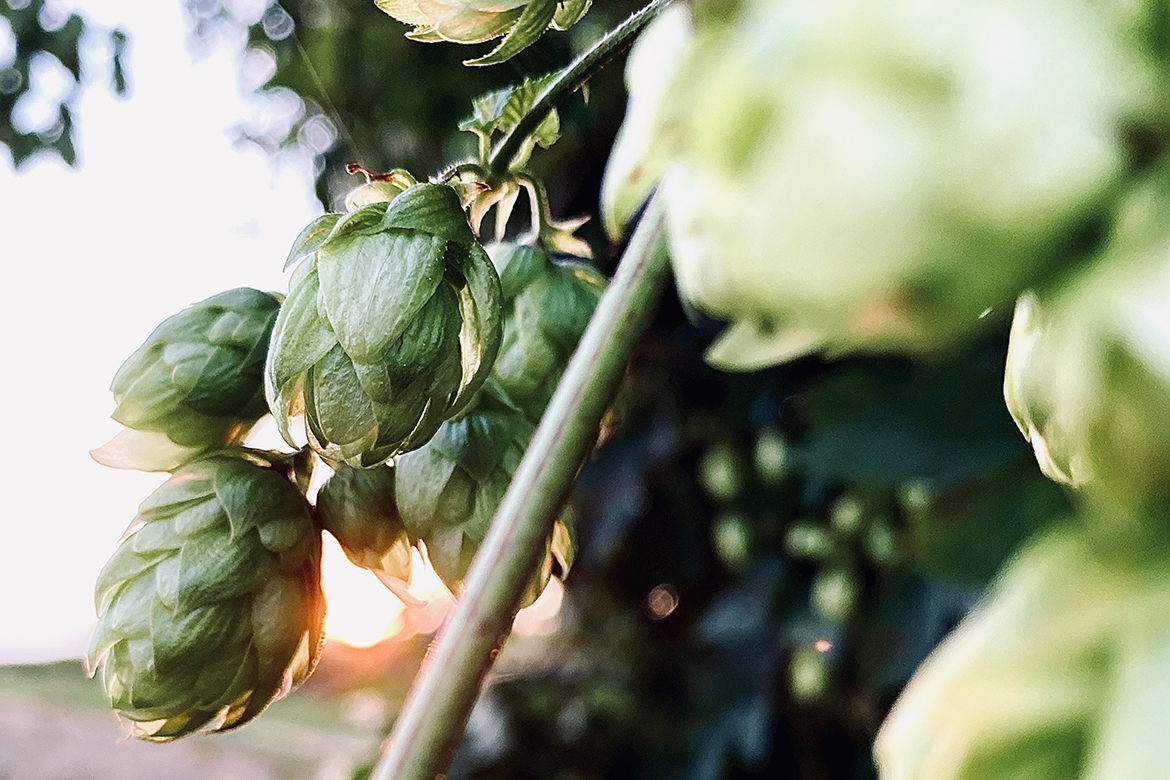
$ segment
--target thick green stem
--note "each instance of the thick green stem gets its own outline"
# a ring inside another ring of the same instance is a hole
[[[638,32],[673,0],[653,0],[648,5],[631,15],[620,25],[601,38],[562,71],[559,76],[543,90],[525,116],[502,138],[489,157],[488,166],[492,174],[504,174],[524,141],[536,129],[561,98],[577,89],[610,59],[632,43]]]
[[[650,316],[669,273],[663,233],[663,213],[660,199],[654,198],[646,210],[534,436],[465,579],[464,593],[437,637],[435,649],[413,686],[370,780],[430,780],[445,771],[496,652],[510,630],[515,611],[554,523],[566,500],[579,469],[593,447],[602,418],[622,378],[634,344]]]

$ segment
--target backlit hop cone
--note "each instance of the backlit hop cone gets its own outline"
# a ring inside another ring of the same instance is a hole
[[[540,419],[589,321],[606,286],[605,278],[589,266],[575,262],[555,263],[544,250],[533,246],[504,245],[493,251],[493,258],[500,276],[504,302],[504,326],[502,343],[490,380],[533,423]]]
[[[111,417],[129,428],[92,454],[103,465],[152,471],[171,470],[204,451],[221,448],[238,442],[257,419],[267,412],[262,390],[262,374],[270,333],[281,302],[274,296],[249,288],[239,288],[214,295],[165,320],[118,370],[111,387],[118,405]]]
[[[591,0],[505,0],[501,2],[490,0],[376,0],[377,7],[393,17],[416,28],[407,35],[412,39],[429,42],[446,41],[468,44],[504,37],[504,41],[491,53],[467,64],[486,65],[504,61],[532,43],[548,28],[566,30],[578,21],[589,8]]]
[[[298,490],[279,473],[241,459],[212,457],[183,466],[141,505],[131,529],[99,576],[95,590],[99,620],[86,658],[91,674],[102,661],[101,681],[111,703],[130,723],[133,736],[152,741],[167,741],[201,730],[216,731],[239,727],[305,679],[315,666],[323,640],[324,599],[320,586],[320,538],[312,522],[309,506]]]
[[[397,458],[396,495],[400,514],[412,540],[424,540],[431,563],[446,585],[454,592],[476,552],[524,454],[535,428],[516,411],[480,409],[444,425],[425,447]],[[555,525],[522,603],[529,604],[540,594],[552,573],[554,560],[564,576],[572,562],[574,551],[571,518],[567,510]]]
[[[459,411],[487,376],[500,342],[500,282],[485,251],[475,240],[454,190],[444,185],[421,184],[407,189],[388,203],[367,204],[345,215],[327,214],[305,229],[289,259],[304,259],[291,280],[289,296],[275,324],[266,370],[266,396],[284,438],[296,447],[301,425],[311,446],[327,460],[365,469],[425,443],[444,421]]]
[[[406,592],[411,568],[411,544],[396,506],[395,491],[395,472],[392,466],[382,466],[369,469],[355,469],[340,465],[318,493],[316,507],[322,527],[336,538],[346,555],[354,564],[370,570],[393,592],[409,604],[417,601]]]

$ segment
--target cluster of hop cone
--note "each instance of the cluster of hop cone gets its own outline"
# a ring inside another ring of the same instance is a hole
[[[458,586],[606,284],[603,277],[583,263],[557,259],[535,244],[496,244],[489,253],[475,238],[455,189],[400,179],[369,184],[345,214],[329,213],[310,224],[294,244],[288,263],[296,263],[287,297],[240,287],[202,300],[164,321],[116,373],[112,387],[123,432],[93,455],[106,465],[172,474],[143,504],[95,585],[98,622],[86,659],[135,737],[156,741],[240,726],[312,673],[322,649],[325,606],[320,583],[321,532],[332,533],[354,564],[370,569],[391,589],[402,594],[410,575],[412,545],[425,546],[432,566],[453,591]],[[557,523],[525,598],[532,601],[555,571],[566,572],[572,556],[571,520],[566,513]],[[252,426],[270,412],[292,452],[245,447]],[[324,462],[334,471],[311,502],[307,492],[312,469]]]

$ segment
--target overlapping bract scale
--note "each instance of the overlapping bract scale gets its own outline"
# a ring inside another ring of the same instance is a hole
[[[182,466],[142,504],[130,530],[100,574],[94,592],[99,619],[86,659],[91,672],[101,666],[101,681],[111,704],[128,722],[133,736],[153,741],[167,741],[198,731],[220,731],[244,724],[305,679],[316,664],[323,641],[324,600],[320,585],[320,538],[303,495],[278,471],[238,457],[212,456]]]

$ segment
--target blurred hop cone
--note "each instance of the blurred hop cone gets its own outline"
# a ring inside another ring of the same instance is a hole
[[[501,37],[505,39],[491,53],[465,64],[486,65],[504,61],[531,44],[547,29],[566,30],[578,21],[589,8],[591,0],[506,0],[502,2],[483,0],[375,0],[380,9],[397,20],[415,26],[406,37],[425,42],[447,41],[466,44],[478,43]]]
[[[411,539],[424,541],[431,563],[448,588],[455,592],[484,536],[522,458],[533,432],[533,425],[512,409],[489,409],[482,406],[458,420],[445,423],[432,440],[421,449],[399,456],[396,465],[396,492],[399,511]],[[557,564],[563,577],[572,563],[574,544],[571,517],[567,509],[556,523],[545,545],[545,552],[523,598],[522,605],[530,604],[543,590]]]
[[[1009,566],[988,597],[928,659],[911,680],[877,735],[874,751],[882,780],[1021,780],[1059,778],[1094,780],[1127,780],[1167,777],[1165,690],[1170,681],[1170,561],[1163,552],[1153,564],[1149,558],[1136,565],[1101,553],[1097,544],[1072,525],[1064,525],[1031,542]]]
[[[605,277],[583,262],[554,262],[545,251],[535,246],[506,244],[492,247],[492,257],[500,276],[503,298],[503,334],[501,346],[488,383],[512,405],[521,410],[530,422],[538,422],[550,400],[606,286]]]
[[[323,641],[324,600],[320,585],[320,538],[303,495],[279,473],[242,459],[214,456],[181,467],[142,504],[129,532],[98,577],[95,596],[99,619],[86,659],[91,675],[102,664],[101,680],[110,703],[130,722],[131,735],[151,741],[168,741],[200,730],[221,731],[242,725],[304,680],[315,666]]]
[[[1019,427],[1032,444],[1043,472],[1053,479],[1097,492],[1108,492],[1125,502],[1165,495],[1170,476],[1170,174],[1160,168],[1132,192],[1119,211],[1112,233],[1092,265],[1070,277],[1061,287],[1040,294],[1026,293],[1018,302],[1011,332],[1005,382],[1005,399]]]
[[[999,313],[1026,287],[1075,259],[1115,196],[1119,180],[1138,162],[1127,144],[1148,128],[1164,90],[1145,30],[1160,29],[1154,6],[1106,7],[1084,0],[955,0],[932,4],[908,2],[746,0],[733,4],[708,2],[667,10],[638,43],[628,63],[629,109],[605,175],[602,211],[615,237],[657,181],[666,200],[669,245],[680,291],[696,308],[731,324],[707,355],[713,364],[732,369],[756,369],[820,348],[832,353],[941,350],[968,336],[988,312]]]
[[[169,471],[201,453],[238,443],[256,421],[267,412],[263,394],[262,373],[270,335],[280,304],[278,297],[248,288],[240,288],[214,295],[165,320],[119,369],[111,386],[117,406],[111,417],[128,428],[91,455],[103,465],[149,471]]]
[[[444,185],[420,184],[407,189],[390,201],[361,206],[345,215],[328,214],[311,224],[298,238],[289,261],[302,260],[290,283],[290,293],[275,324],[265,373],[267,400],[285,440],[294,446],[302,428],[311,446],[328,461],[365,469],[425,443],[444,420],[458,413],[486,378],[501,341],[499,279],[484,249],[476,242],[454,191]]]
[[[395,495],[395,472],[392,466],[382,466],[369,469],[354,469],[340,464],[318,493],[316,508],[322,527],[336,538],[346,555],[354,564],[372,571],[385,586],[406,603],[419,604],[407,591],[411,567],[411,544],[398,511]]]

